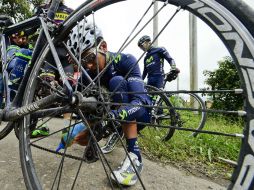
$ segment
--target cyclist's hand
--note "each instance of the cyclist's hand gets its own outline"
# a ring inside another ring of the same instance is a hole
[[[121,125],[122,124],[118,121],[116,121],[122,119],[120,118],[118,113],[117,110],[112,110],[108,113],[108,117],[109,119],[107,123],[108,126],[113,129],[115,125],[115,127],[120,127]]]
[[[117,111],[113,110],[108,113],[108,117],[113,120],[116,119],[116,112]]]
[[[171,68],[172,73],[180,74],[178,73],[180,73],[180,69],[176,68],[172,69],[174,68]]]

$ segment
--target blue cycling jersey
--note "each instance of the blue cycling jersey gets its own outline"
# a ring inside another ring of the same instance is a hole
[[[170,65],[171,65],[173,60],[173,58],[171,57],[166,49],[162,47],[156,47],[158,48],[153,47],[148,50],[146,55],[144,59],[144,69],[143,73],[142,78],[145,79],[148,73],[148,78],[154,76],[162,76],[164,73],[164,60],[165,58]]]
[[[117,76],[121,76],[126,77],[126,81],[127,80],[131,78],[135,78],[138,80],[142,80],[141,78],[141,74],[139,66],[136,59],[133,55],[127,54],[120,54],[109,52],[108,52],[106,57],[107,61],[106,62],[111,64],[104,75],[106,82],[107,80],[106,84],[112,77]],[[125,75],[129,74],[128,75],[128,76]]]
[[[20,83],[23,77],[29,61],[31,60],[32,51],[29,49],[23,48],[19,48],[21,47],[14,45],[12,45],[8,47],[7,52],[7,71],[9,75],[9,79],[8,84],[9,88],[15,91],[17,90]]]
[[[111,81],[116,77],[119,76],[123,77],[123,81],[126,85],[126,90],[129,92],[145,92],[144,83],[141,77],[140,69],[136,59],[133,55],[120,53],[120,54],[108,52],[106,56],[107,63],[111,65],[106,70],[101,79],[101,84],[113,91],[119,92],[123,85],[121,85],[121,80],[119,80],[119,84]],[[121,119],[125,120],[129,120],[138,119],[137,117],[142,117],[143,109],[139,109],[134,105],[141,105],[143,104],[150,105],[151,101],[147,94],[142,94],[136,93],[138,94],[128,94],[128,103],[129,103],[135,106],[122,106],[116,111],[114,113],[119,115]],[[92,78],[96,77],[90,73],[89,74]]]

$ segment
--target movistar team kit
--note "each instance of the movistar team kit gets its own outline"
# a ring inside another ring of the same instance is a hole
[[[9,74],[9,78],[8,85],[11,90],[11,99],[13,99],[15,95],[22,78],[23,78],[24,74],[25,71],[28,63],[31,59],[32,54],[32,50],[27,46],[23,47],[20,47],[16,45],[12,45],[8,47],[7,52],[7,60],[8,58],[7,70]],[[68,16],[73,10],[69,8],[62,3],[60,3],[59,7],[55,15],[54,21],[58,23],[62,23]],[[36,14],[39,14],[42,10],[43,9],[48,9],[50,5],[46,4],[41,6],[40,6],[38,10],[37,9]]]
[[[161,47],[152,47],[152,48],[148,50],[146,55],[144,59],[144,71],[142,77],[144,80],[148,74],[148,80],[147,84],[158,88],[162,88],[163,87],[163,83],[164,77],[163,78],[164,70],[164,59],[166,59],[169,64],[172,65],[173,59],[165,48]]]
[[[127,54],[120,54],[109,52],[106,55],[107,64],[111,64],[106,70],[101,79],[101,84],[108,88],[112,92],[145,92],[144,83],[141,77],[140,69],[136,59],[133,55]],[[131,121],[135,120],[141,122],[149,122],[150,120],[149,110],[141,105],[151,105],[151,101],[147,94],[138,93],[128,94],[124,93],[118,94],[120,93],[113,95],[113,101],[119,103],[128,103],[132,105],[132,106],[127,105],[123,106],[116,110],[113,110],[114,115],[118,118],[124,120]],[[88,71],[88,73],[93,79],[96,75]]]
[[[27,47],[20,47],[16,45],[10,45],[7,50],[7,71],[9,75],[8,87],[10,88],[11,101],[15,96],[16,92],[23,77],[26,69],[28,65],[28,63],[31,59],[32,54],[32,50]]]

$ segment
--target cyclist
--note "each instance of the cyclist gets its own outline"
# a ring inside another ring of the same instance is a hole
[[[96,76],[97,72],[97,60],[99,67],[99,71],[101,71],[107,66],[108,66],[100,81],[102,85],[103,85],[109,89],[109,91],[124,92],[145,91],[144,87],[144,83],[141,77],[141,73],[135,57],[129,54],[121,54],[113,53],[108,51],[107,44],[103,37],[101,30],[97,26],[90,24],[86,24],[85,26],[81,25],[77,25],[72,31],[69,41],[67,43],[76,57],[81,53],[82,59],[81,64],[87,69],[89,74],[92,78]],[[142,105],[150,105],[152,100],[145,94],[122,94],[116,94],[112,97],[114,102],[130,103],[135,106],[121,106],[109,112],[110,117],[126,121],[150,122],[149,109],[142,107]],[[143,127],[138,125],[134,122],[129,123],[123,123],[121,124],[126,140],[128,153],[136,168],[139,173],[141,172],[143,167],[141,153],[137,141],[137,129]],[[127,156],[118,170],[113,171],[119,183],[126,185],[133,185],[137,182],[137,177]],[[79,48],[74,44],[80,44]],[[111,178],[115,180],[112,174],[111,173]],[[127,78],[124,78],[128,72]]]
[[[9,86],[10,91],[10,95],[11,101],[13,100],[15,96],[22,78],[24,74],[26,66],[31,59],[32,52],[32,48],[30,44],[29,46],[28,39],[28,35],[29,35],[27,31],[20,31],[18,32],[13,34],[9,37],[10,41],[10,46],[8,46],[7,51],[7,71],[9,75],[8,88]]]
[[[34,33],[36,29],[30,28],[32,29],[28,29],[14,33],[9,36],[10,42],[10,44],[7,49],[7,62],[6,69],[8,73],[9,77],[8,84],[8,89],[10,93],[10,100],[12,101],[14,98],[21,82],[32,55],[32,49],[33,47],[29,43],[28,36]],[[39,127],[39,129],[36,133],[37,136],[44,136],[49,134],[49,131],[45,125]]]
[[[58,80],[59,76],[55,76],[59,74],[57,73],[56,73],[54,68],[50,65],[51,64],[55,66],[55,62],[51,53],[51,52],[47,55],[46,59],[49,64],[46,64],[45,65],[43,71],[40,75],[40,77],[48,81],[49,82],[56,80]],[[67,52],[64,47],[58,46],[56,48],[57,51],[61,62],[67,75],[73,78],[74,72],[73,65],[68,63],[67,56]],[[70,15],[73,10],[74,9],[72,9],[68,7],[64,4],[64,0],[61,0],[58,9],[55,14],[54,21],[57,24],[59,24],[63,23],[66,18]],[[34,12],[37,15],[47,11],[49,9],[52,0],[50,0],[47,4],[43,4],[36,8]]]
[[[164,60],[165,58],[170,65],[171,67],[171,70],[175,70],[178,74],[179,71],[176,67],[175,61],[174,60],[169,54],[167,50],[163,47],[154,47],[151,42],[151,38],[149,36],[145,35],[140,38],[138,42],[138,45],[143,51],[147,52],[145,57],[144,60],[144,70],[142,76],[143,81],[146,77],[148,74],[148,80],[147,84],[158,88],[163,88],[164,80]]]

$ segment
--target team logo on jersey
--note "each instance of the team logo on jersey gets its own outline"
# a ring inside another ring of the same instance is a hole
[[[119,54],[113,58],[116,64],[121,60],[121,55]]]
[[[125,120],[123,119],[127,118],[128,114],[126,110],[122,110],[119,114],[119,118],[120,116],[121,120]]]
[[[150,57],[146,59],[146,64],[148,64],[152,62],[153,60],[153,56],[150,56]]]
[[[63,21],[66,20],[67,16],[68,18],[68,14],[66,13],[59,13],[59,12],[55,14],[55,18],[53,19],[58,20],[59,20]]]

